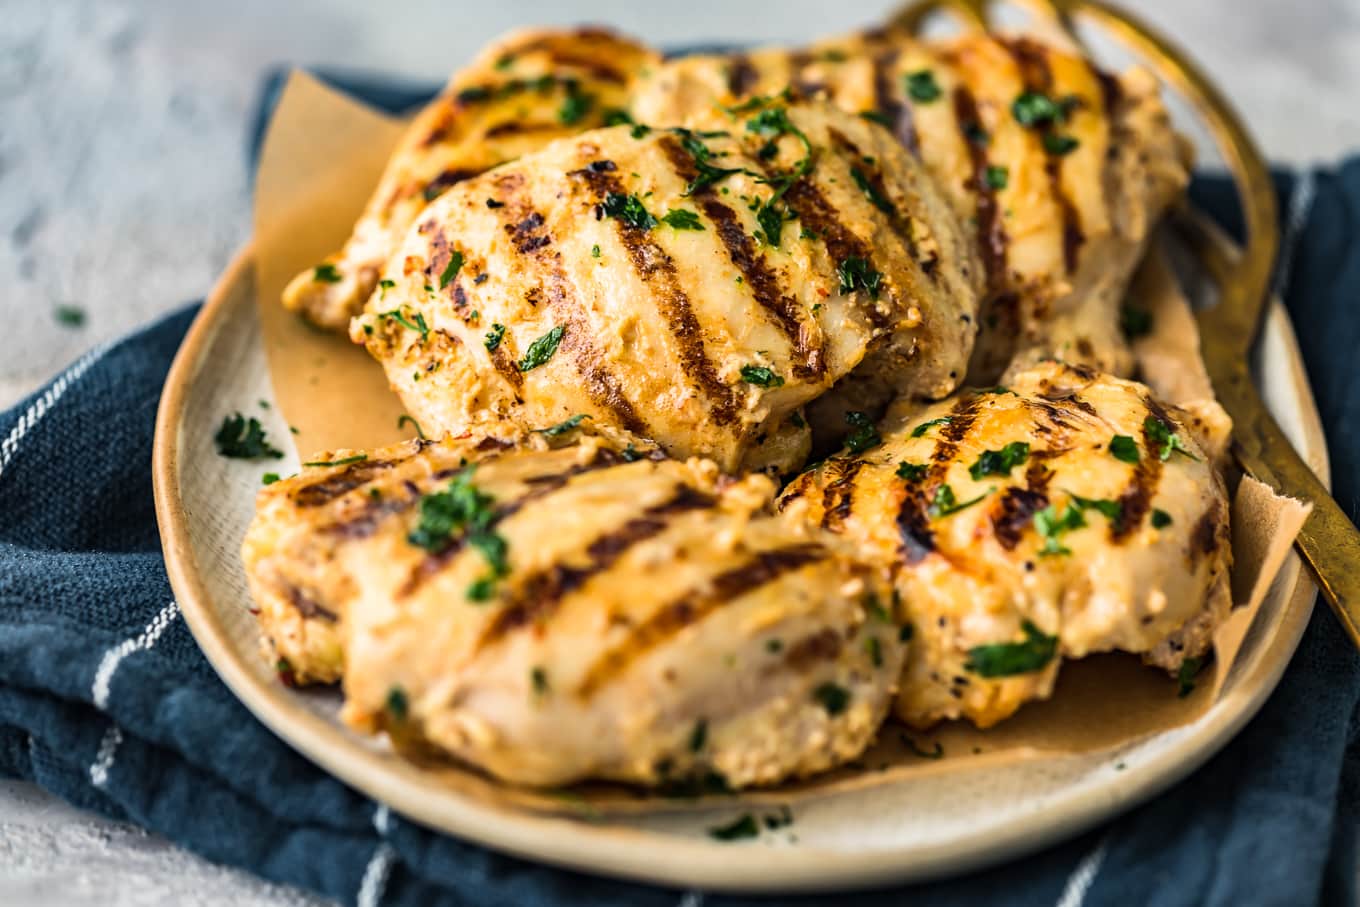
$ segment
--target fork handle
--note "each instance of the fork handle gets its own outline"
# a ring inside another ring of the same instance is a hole
[[[1315,577],[1319,590],[1354,643],[1360,648],[1360,533],[1305,461],[1299,455],[1257,395],[1252,384],[1248,381],[1235,386],[1238,407],[1224,401],[1235,422],[1234,434],[1245,441],[1234,445],[1234,455],[1243,470],[1281,494],[1311,503],[1313,508],[1296,538],[1295,546]],[[1250,424],[1241,426],[1244,414]]]

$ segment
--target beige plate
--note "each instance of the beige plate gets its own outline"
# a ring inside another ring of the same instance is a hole
[[[260,656],[238,551],[264,466],[220,458],[211,440],[225,413],[238,409],[259,413],[274,436],[288,433],[275,410],[260,410],[255,402],[272,394],[259,332],[251,248],[247,247],[226,270],[192,327],[168,376],[158,418],[154,458],[156,503],[169,576],[191,631],[223,680],[262,722],[317,764],[412,820],[503,851],[581,870],[703,889],[755,891],[836,889],[934,877],[994,863],[1080,832],[1154,795],[1201,765],[1245,724],[1273,690],[1298,642],[1310,613],[1315,591],[1291,552],[1247,638],[1220,700],[1197,722],[1116,751],[977,768],[799,801],[793,833],[768,833],[755,841],[724,845],[706,837],[706,829],[743,812],[738,798],[710,811],[613,817],[604,822],[526,813],[451,789],[375,741],[352,733],[336,721],[337,695],[283,688]],[[1277,304],[1266,322],[1256,376],[1268,404],[1306,460],[1326,479],[1328,467],[1322,433],[1288,319]],[[269,467],[285,473],[298,464],[282,461]]]

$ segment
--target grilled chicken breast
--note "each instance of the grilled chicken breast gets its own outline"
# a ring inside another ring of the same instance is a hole
[[[425,211],[383,273],[384,283],[350,333],[385,366],[392,386],[425,428],[452,433],[502,419],[531,430],[579,416],[654,439],[673,456],[709,456],[723,468],[796,468],[808,449],[807,428],[797,411],[848,374],[871,386],[880,406],[894,394],[939,398],[958,386],[971,348],[979,272],[970,244],[934,184],[885,128],[825,105],[769,102],[718,116],[691,132],[620,126],[570,138],[450,189]]]
[[[681,463],[588,437],[566,448],[550,449],[542,438],[508,447],[499,439],[412,442],[277,483],[262,492],[259,516],[246,543],[246,561],[265,632],[298,679],[335,679],[344,660],[345,718],[363,729],[387,728],[399,742],[436,748],[510,781],[549,786],[595,777],[655,784],[717,773],[731,786],[762,784],[827,768],[862,752],[889,708],[904,649],[895,628],[873,614],[888,592],[883,575],[845,556],[837,538],[772,510],[774,485],[763,477],[727,479],[708,461]]]
[[[1085,58],[1027,37],[1003,37],[973,32],[925,43],[900,30],[883,29],[826,42],[804,50],[765,49],[743,54],[682,57],[651,70],[632,101],[637,120],[655,125],[677,124],[749,97],[791,89],[885,123],[937,178],[959,216],[968,220],[986,270],[987,290],[969,381],[991,384],[1013,361],[1019,370],[1049,355],[1118,375],[1129,375],[1134,363],[1119,329],[1118,306],[1153,223],[1188,182],[1184,146],[1172,129],[1154,77],[1138,68],[1117,77],[1100,71]]]
[[[1088,369],[1047,362],[1016,376],[1008,388],[963,392],[951,401],[892,412],[881,428],[883,443],[857,457],[837,456],[800,477],[784,492],[784,503],[800,502],[812,520],[856,543],[859,553],[893,568],[900,619],[914,625],[914,640],[895,708],[899,717],[916,726],[963,715],[984,728],[1010,715],[1026,701],[1049,696],[1062,659],[1113,650],[1132,652],[1171,672],[1208,652],[1212,631],[1230,609],[1228,505],[1224,484],[1197,443],[1185,412],[1163,406],[1141,384],[1096,374]]]
[[[605,124],[613,112],[624,107],[635,74],[660,60],[653,50],[601,28],[569,30],[523,30],[490,44],[471,66],[455,75],[445,90],[415,118],[393,156],[365,210],[343,248],[320,265],[298,275],[283,292],[283,303],[318,325],[344,331],[375,288],[381,268],[425,205],[452,185],[537,148],[551,140]]]

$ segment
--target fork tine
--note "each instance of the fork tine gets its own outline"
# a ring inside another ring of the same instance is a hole
[[[945,12],[954,16],[965,29],[987,31],[987,10],[990,0],[917,0],[904,6],[890,18],[890,24],[903,28],[915,34],[919,34],[927,18],[934,12]]]

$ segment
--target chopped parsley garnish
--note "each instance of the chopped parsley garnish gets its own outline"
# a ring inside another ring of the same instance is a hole
[[[1068,492],[1069,496],[1073,505],[1082,511],[1093,509],[1100,513],[1112,522],[1118,521],[1122,515],[1122,505],[1118,501],[1107,499],[1090,499]]]
[[[768,653],[777,654],[783,650],[783,643],[781,639],[775,638],[771,638],[766,641],[765,648]]]
[[[499,71],[503,71],[509,69],[513,64],[515,58],[513,54],[505,53],[498,58],[493,67]]]
[[[1050,504],[1035,513],[1033,519],[1036,530],[1044,540],[1044,544],[1038,553],[1040,557],[1070,554],[1071,550],[1062,545],[1059,539],[1066,532],[1084,527],[1087,524],[1080,508],[1070,503],[1060,515],[1054,505]]]
[[[978,122],[970,122],[963,125],[962,130],[967,141],[971,144],[980,147],[986,147],[990,142],[990,135]]]
[[[813,152],[812,145],[806,134],[789,120],[785,107],[766,108],[746,122],[746,130],[772,140],[783,135],[793,135],[803,145],[804,155],[791,172],[766,180],[773,190],[772,195],[761,203],[756,211],[756,218],[761,228],[764,242],[774,248],[779,248],[783,223],[794,216],[781,201],[791,186],[812,170]]]
[[[219,455],[230,458],[251,459],[269,458],[278,459],[284,456],[283,452],[271,446],[268,442],[260,422],[254,417],[247,418],[238,412],[225,418],[214,438]]]
[[[1161,509],[1154,508],[1151,513],[1150,520],[1152,527],[1156,529],[1162,529],[1172,524],[1173,520],[1169,513]]]
[[[872,204],[881,211],[890,215],[895,214],[895,209],[891,202],[877,189],[865,173],[857,167],[851,167],[851,175],[858,187]]]
[[[576,414],[554,425],[547,428],[533,430],[549,438],[555,438],[572,431],[579,427],[583,420],[591,417],[587,414]]]
[[[655,227],[658,221],[645,207],[640,199],[636,195],[611,192],[607,194],[601,207],[605,215],[618,219],[636,229],[649,230]]]
[[[865,610],[869,612],[870,616],[883,623],[891,623],[892,619],[890,614],[886,607],[881,603],[876,595],[871,592],[866,595],[862,603]]]
[[[1131,436],[1123,435],[1114,435],[1109,445],[1109,450],[1112,456],[1124,462],[1134,464],[1138,463],[1140,459],[1139,451],[1135,440]]]
[[[580,91],[579,86],[574,80],[569,80],[566,84],[567,93],[558,111],[558,120],[564,125],[575,125],[588,113],[593,104],[593,97]]]
[[[1001,190],[1006,188],[1008,184],[1008,169],[1003,166],[991,165],[986,168],[985,175],[985,181],[988,187],[994,190]]]
[[[487,198],[484,203],[488,209],[494,210],[506,207],[505,203],[493,198]]]
[[[1157,452],[1160,460],[1167,461],[1174,452],[1178,452],[1188,457],[1192,460],[1199,460],[1196,456],[1190,452],[1176,433],[1172,432],[1171,427],[1157,417],[1149,415],[1144,421],[1144,430],[1150,440],[1159,447]]]
[[[672,209],[659,220],[676,230],[686,230],[703,231],[705,228],[696,213],[685,209]]]
[[[886,127],[892,128],[893,124],[891,119],[885,114],[881,112],[872,110],[860,112],[859,116],[866,120],[877,123]]]
[[[1121,309],[1120,322],[1121,329],[1126,338],[1132,340],[1148,335],[1153,329],[1153,316],[1145,310],[1126,305]]]
[[[338,283],[344,278],[333,263],[324,263],[314,267],[313,279],[318,282],[329,283]]]
[[[789,415],[789,421],[792,426],[797,429],[803,429],[807,427],[807,423],[803,417],[799,412],[795,411]]]
[[[440,277],[439,285],[441,289],[446,288],[450,282],[454,279],[464,264],[464,256],[460,251],[454,250],[451,254],[449,261]]]
[[[397,421],[397,426],[400,430],[405,424],[409,423],[415,431],[418,437],[422,440],[426,440],[426,436],[423,431],[417,420],[412,417],[408,414],[401,414]]]
[[[813,692],[813,697],[816,702],[823,707],[830,716],[836,716],[844,712],[848,706],[850,699],[850,693],[844,688],[832,682],[827,682],[818,686]]]
[[[874,636],[867,636],[865,642],[865,649],[870,658],[872,665],[876,668],[882,667],[883,660],[880,640]]]
[[[772,814],[765,814],[761,817],[767,830],[777,830],[792,824],[794,820],[794,818],[791,808],[786,804],[780,806],[780,812]]]
[[[1041,92],[1027,91],[1019,95],[1012,104],[1012,113],[1016,121],[1022,126],[1029,128],[1040,126],[1062,119],[1064,115],[1063,109],[1049,97]]]
[[[594,244],[591,249],[591,257],[597,259],[601,257],[601,249],[598,244]]]
[[[942,90],[936,82],[932,70],[920,70],[907,74],[904,78],[905,90],[912,100],[921,103],[929,103],[941,98]]]
[[[536,666],[530,670],[530,678],[532,690],[535,695],[540,696],[544,695],[549,692],[549,685],[547,676],[545,671],[542,667]]]
[[[913,754],[921,758],[932,759],[941,759],[944,755],[944,751],[942,745],[939,741],[935,741],[933,750],[926,750],[919,746],[913,738],[904,733],[900,735],[900,739],[908,748]]]
[[[740,370],[742,380],[753,385],[766,388],[777,387],[784,385],[784,379],[768,367],[753,365],[743,365]]]
[[[1008,476],[1015,467],[1025,463],[1030,453],[1030,446],[1027,442],[1018,441],[1009,443],[999,450],[985,450],[968,470],[975,481],[989,475]]]
[[[493,351],[498,348],[503,339],[506,332],[506,326],[499,323],[493,323],[492,330],[485,335],[484,344],[485,348],[489,351]]]
[[[380,296],[380,302],[384,299],[387,291],[395,286],[395,281],[388,279],[379,280]]]
[[[1050,662],[1057,653],[1058,637],[1046,635],[1027,619],[1022,622],[1021,628],[1025,638],[1024,642],[989,644],[971,647],[965,669],[984,678],[1006,677],[1040,670]]]
[[[83,326],[87,317],[84,309],[77,305],[57,305],[54,310],[54,316],[58,323],[67,327],[77,328]]]
[[[844,417],[847,424],[853,429],[845,440],[845,447],[853,454],[858,454],[878,446],[882,443],[882,438],[872,420],[866,413],[859,411],[847,411]]]
[[[924,422],[916,426],[910,434],[910,438],[918,438],[924,436],[929,429],[935,426],[952,423],[952,417],[944,416]]]
[[[334,460],[305,461],[301,465],[307,467],[321,467],[350,465],[367,460],[367,454],[361,453],[352,456]]]
[[[422,342],[428,338],[429,328],[422,314],[418,312],[414,314],[414,321],[408,319],[400,308],[385,313],[381,313],[380,317],[393,320],[410,330],[419,332]]]
[[[719,841],[730,841],[757,837],[759,833],[758,825],[752,815],[747,813],[728,824],[714,827],[708,829],[709,836]]]
[[[1075,137],[1051,132],[1043,134],[1042,141],[1044,149],[1050,154],[1057,156],[1062,156],[1067,154],[1079,147],[1079,142]]]
[[[707,723],[706,719],[699,719],[696,723],[691,733],[689,740],[689,748],[690,752],[697,753],[703,750],[707,739]]]
[[[1202,665],[1202,659],[1198,657],[1189,657],[1184,659],[1177,673],[1178,689],[1178,698],[1185,698],[1196,688],[1195,679]]]
[[[565,332],[565,326],[558,325],[531,343],[529,347],[517,364],[519,371],[527,372],[544,364],[552,358],[560,343]]]
[[[633,444],[629,443],[621,453],[620,455],[625,462],[631,463],[636,461],[642,459],[643,455],[637,451]]]
[[[873,269],[867,259],[851,255],[841,262],[836,271],[840,282],[839,292],[845,295],[858,289],[868,292],[873,299],[878,299],[882,277],[881,273]]]
[[[927,474],[929,467],[923,464],[917,464],[903,461],[897,466],[896,475],[900,478],[912,482],[918,481],[923,478]]]
[[[474,601],[485,601],[491,597],[496,580],[508,574],[507,546],[503,537],[493,531],[496,513],[492,506],[494,499],[478,490],[471,480],[474,467],[466,467],[456,475],[445,490],[425,495],[421,500],[419,523],[408,535],[409,542],[428,551],[438,553],[453,545],[459,535],[465,536],[468,545],[482,553],[490,568],[490,574],[469,585],[467,596]]]
[[[928,515],[933,518],[941,518],[946,517],[970,507],[980,502],[996,489],[989,489],[976,497],[959,503],[951,486],[947,484],[941,484],[937,489],[933,500],[927,509]]]
[[[407,696],[403,688],[399,686],[393,686],[389,691],[386,700],[386,710],[394,720],[400,722],[406,720],[408,713],[408,701]]]
[[[268,472],[262,475],[262,485],[268,486],[277,482],[280,480],[280,474],[273,472]]]
[[[636,122],[628,111],[620,108],[613,108],[606,111],[603,116],[603,126],[610,127],[622,125],[632,125]]]

